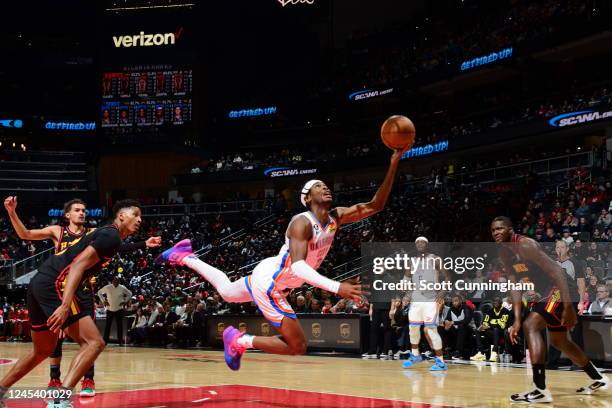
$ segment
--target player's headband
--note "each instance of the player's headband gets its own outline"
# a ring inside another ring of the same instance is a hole
[[[321,182],[323,181],[314,179],[307,182],[306,182],[301,191],[300,198],[301,203],[306,207],[305,197],[309,192],[313,185],[320,182],[323,183]]]
[[[427,243],[428,243],[428,239],[427,238],[423,236],[420,236],[415,239],[415,243],[416,243],[421,240],[426,242]]]

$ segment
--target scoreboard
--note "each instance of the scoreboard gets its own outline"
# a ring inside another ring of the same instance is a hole
[[[137,126],[141,127],[171,125],[181,125],[191,120],[192,110],[192,70],[148,70],[136,72],[108,72],[103,74],[102,83],[101,127],[105,128]]]

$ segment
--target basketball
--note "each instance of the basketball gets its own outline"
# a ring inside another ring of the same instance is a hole
[[[407,117],[400,115],[393,115],[384,122],[381,128],[381,138],[384,144],[391,149],[409,149],[414,144],[415,138],[415,127],[412,121]]]

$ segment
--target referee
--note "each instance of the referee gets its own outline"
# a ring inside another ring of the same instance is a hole
[[[112,283],[105,286],[98,291],[98,296],[104,303],[106,307],[106,323],[104,333],[104,340],[108,345],[110,332],[113,320],[116,320],[117,324],[117,336],[119,344],[123,344],[123,325],[124,311],[123,307],[131,297],[132,295],[131,291],[124,286],[119,284],[119,279],[115,276],[112,281]]]

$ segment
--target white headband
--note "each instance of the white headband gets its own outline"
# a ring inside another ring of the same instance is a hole
[[[415,239],[415,243],[419,241],[420,240],[422,240],[426,242],[427,243],[429,242],[427,238],[423,236],[420,236]]]
[[[320,182],[323,183],[321,182],[323,181],[314,179],[307,182],[306,182],[301,191],[300,198],[301,203],[306,207],[305,197],[309,192],[313,185]]]

